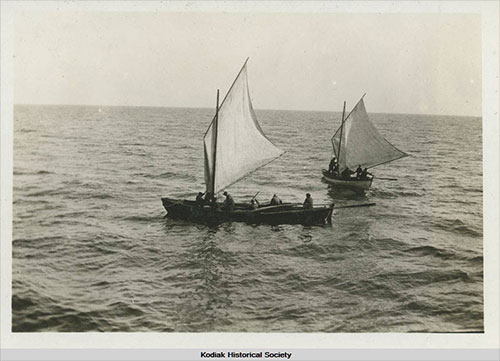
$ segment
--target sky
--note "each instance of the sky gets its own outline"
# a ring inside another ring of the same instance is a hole
[[[341,111],[345,100],[349,110],[366,93],[365,102],[368,112],[481,116],[481,21],[479,15],[459,14],[258,13],[188,12],[116,12],[20,11],[14,17],[14,104],[79,104],[177,107],[214,107],[217,88],[225,94],[247,57],[250,92],[255,109],[269,109]]]

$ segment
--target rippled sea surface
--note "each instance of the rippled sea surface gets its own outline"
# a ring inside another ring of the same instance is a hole
[[[393,178],[397,181],[375,179],[371,190],[364,195],[336,190],[321,181],[321,168],[327,167],[331,153],[330,137],[339,125],[339,113],[257,110],[257,115],[267,137],[288,153],[230,188],[236,201],[245,201],[259,191],[258,199],[265,202],[276,192],[285,201],[302,201],[306,192],[310,192],[316,204],[334,203],[338,206],[375,201],[376,207],[336,209],[331,225],[308,227],[297,225],[276,226],[229,223],[214,227],[167,219],[159,197],[170,196],[194,199],[196,193],[204,188],[202,137],[212,117],[213,109],[64,106],[20,106],[15,106],[14,132],[13,277],[12,317],[13,331],[119,331],[214,332],[218,331],[279,332],[438,332],[483,331],[482,131],[480,118],[385,114],[369,115],[382,135],[412,156],[372,169],[375,176]]]

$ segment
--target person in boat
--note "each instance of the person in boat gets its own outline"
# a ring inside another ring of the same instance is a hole
[[[280,198],[275,194],[274,194],[270,202],[270,204],[271,206],[276,205],[282,204],[282,202]]]
[[[250,206],[251,209],[257,209],[259,206],[259,202],[254,198],[253,198],[250,203],[251,203]]]
[[[204,203],[207,204],[211,204],[212,200],[212,196],[211,192],[206,192],[204,198]]]
[[[306,209],[312,209],[313,207],[313,200],[309,192],[308,194],[307,192],[305,201],[303,203],[303,208]]]
[[[361,175],[363,171],[360,164],[359,166],[358,164],[358,168],[356,170],[356,178],[359,179],[361,178]]]
[[[200,206],[203,206],[204,202],[205,204],[205,199],[204,199],[202,191],[201,193],[200,191],[196,197],[196,204]]]
[[[365,180],[368,179],[368,175],[373,175],[367,171],[367,167],[366,169],[365,167],[361,173],[360,178],[361,179]]]
[[[350,176],[352,172],[349,168],[346,168],[342,171],[341,176],[342,178],[348,180],[350,179]]]
[[[337,161],[335,157],[333,157],[330,162],[328,171],[331,175],[335,170],[336,169],[338,169],[338,165]]]
[[[224,201],[223,210],[230,213],[234,211],[235,203],[232,197],[229,193],[225,191],[223,194],[226,197]]]

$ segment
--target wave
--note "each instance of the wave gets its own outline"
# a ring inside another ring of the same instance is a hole
[[[484,332],[484,322],[483,324],[484,313],[482,310],[482,303],[478,304],[464,302],[458,293],[454,300],[448,300],[444,302],[428,301],[420,299],[413,299],[401,305],[402,310],[422,315],[426,317],[444,317],[448,322],[452,322],[460,326],[452,332]],[[416,332],[439,332],[439,329],[435,329],[436,325],[428,324],[426,328]]]
[[[138,222],[149,222],[154,221],[163,220],[164,215],[145,216],[133,215],[132,216],[128,216],[124,217],[120,216],[117,216],[117,218],[129,221]]]
[[[483,191],[482,187],[476,188],[472,188],[468,187],[470,188],[464,188],[464,192],[469,193],[478,193],[482,194],[483,192]]]
[[[111,285],[111,283],[106,281],[100,281],[90,285],[92,287],[106,287],[110,285]]]
[[[123,146],[147,146],[146,144],[140,143],[119,143],[116,145]]]
[[[397,282],[399,285],[398,289],[410,289],[410,288],[438,283],[461,282],[470,282],[472,279],[470,275],[466,272],[458,269],[446,270],[440,271],[432,270],[417,272],[405,273],[395,272],[383,273],[376,276],[376,278],[380,280],[384,283],[388,281],[393,282]]]
[[[420,247],[415,247],[405,250],[405,252],[413,253],[422,256],[433,256],[442,259],[446,260],[456,258],[457,256],[455,253],[436,248],[432,246],[418,246]]]
[[[313,243],[310,243],[306,244],[301,244],[297,246],[290,248],[287,253],[288,253],[293,256],[306,257],[316,259],[321,256],[327,254],[327,252],[325,252],[325,248],[319,245]]]
[[[89,316],[72,308],[60,306],[55,299],[39,294],[32,290],[28,292],[24,292],[24,295],[16,295],[15,290],[12,299],[12,332],[31,332],[52,330],[53,331],[72,331],[76,332],[87,331],[92,331],[98,329],[99,325]]]
[[[26,247],[30,247],[37,248],[42,246],[42,243],[45,247],[46,243],[56,242],[64,240],[64,237],[60,236],[46,236],[46,237],[24,238],[18,238],[13,240],[12,243],[13,247],[17,247],[19,246]]]
[[[97,194],[90,194],[86,196],[86,198],[103,199],[111,199],[115,198],[112,194],[106,193],[99,193]]]
[[[404,252],[412,253],[421,256],[430,256],[438,258],[445,260],[452,260],[467,261],[473,264],[478,265],[483,265],[483,256],[481,255],[472,257],[445,250],[435,247],[429,245],[423,246],[415,247],[404,250]]]
[[[376,277],[369,279],[363,279],[355,282],[351,281],[336,284],[335,288],[345,291],[355,295],[375,297],[381,299],[388,299],[392,300],[400,298],[399,292],[392,287],[389,282],[384,281],[380,283],[380,277]]]
[[[107,199],[113,199],[117,198],[115,195],[107,193],[87,192],[84,193],[80,191],[81,192],[69,192],[68,194],[68,198],[71,199],[75,199],[80,201],[83,200],[87,200],[96,199],[100,200]],[[105,206],[100,206],[103,207]]]
[[[40,297],[40,295],[29,295],[21,296],[13,294],[12,299],[12,332],[31,332],[46,331],[69,332],[108,331],[130,331],[130,324],[125,320],[137,318],[143,316],[144,312],[137,307],[132,306],[120,301],[108,305],[104,308],[98,310],[86,311],[79,310],[75,308],[60,305],[56,300],[48,297]],[[116,322],[116,318],[125,318],[124,322]]]
[[[193,182],[198,182],[199,180],[198,178],[190,174],[171,172],[168,171],[163,173],[157,174],[151,174],[143,173],[139,175],[146,177],[144,178],[161,179],[181,179]]]
[[[483,235],[481,231],[477,231],[468,226],[462,221],[459,219],[438,219],[431,222],[432,227],[435,228],[459,234],[464,235],[475,237],[482,237]]]
[[[45,170],[33,171],[28,171],[24,170],[14,169],[13,174],[14,175],[41,175],[52,174],[56,174],[53,172]]]
[[[168,171],[163,173],[157,174],[150,175],[152,174],[144,175],[151,178],[174,178],[180,176],[180,174],[173,172]]]
[[[394,194],[399,197],[399,196],[404,197],[421,197],[425,196],[425,193],[421,192],[411,191],[394,191],[393,194]]]
[[[72,193],[68,190],[69,189],[63,187],[59,187],[59,188],[52,189],[48,189],[25,194],[26,197],[42,197],[47,196],[64,195]]]
[[[371,191],[372,195],[376,198],[385,199],[393,199],[397,198],[397,196],[394,192],[388,191],[381,189],[373,188]]]
[[[483,265],[484,259],[483,261],[483,256],[478,256],[474,257],[470,259],[469,260],[473,263],[481,265]]]

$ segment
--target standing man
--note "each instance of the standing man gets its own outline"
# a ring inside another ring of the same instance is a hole
[[[332,174],[337,165],[337,161],[335,157],[333,157],[330,162],[329,165],[328,173]]]
[[[358,164],[358,168],[356,170],[356,176],[359,180],[363,171],[360,164],[359,166]]]

